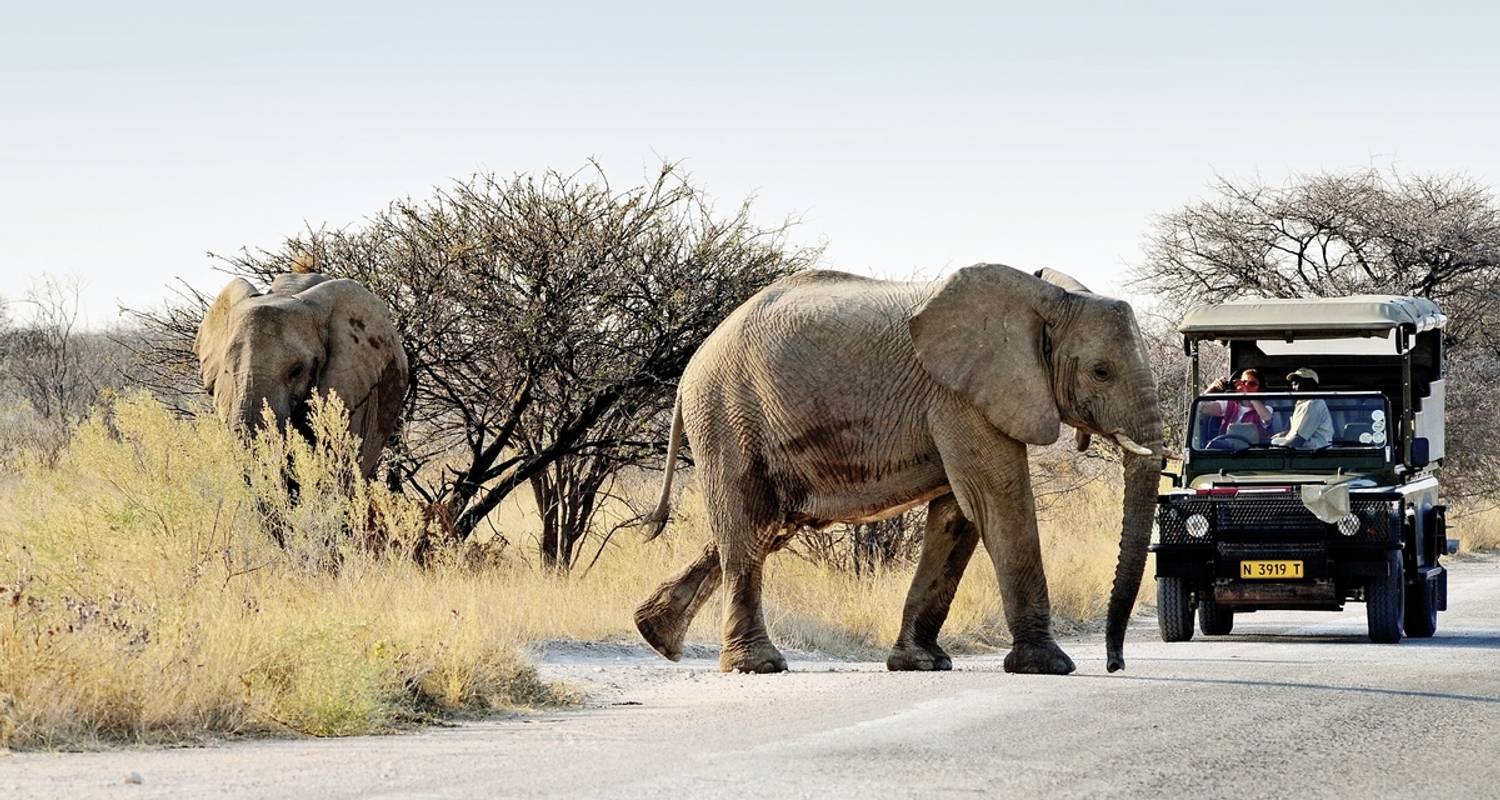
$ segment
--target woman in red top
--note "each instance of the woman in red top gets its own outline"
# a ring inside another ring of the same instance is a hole
[[[1227,434],[1230,424],[1250,424],[1255,426],[1257,439],[1250,444],[1265,443],[1272,414],[1264,403],[1256,400],[1229,399],[1220,403],[1204,404],[1201,408],[1204,415],[1222,417],[1222,432]],[[1242,372],[1238,378],[1233,380],[1233,391],[1241,393],[1257,393],[1262,387],[1258,370],[1248,369]],[[1207,389],[1211,393],[1229,391],[1229,380],[1221,379]]]

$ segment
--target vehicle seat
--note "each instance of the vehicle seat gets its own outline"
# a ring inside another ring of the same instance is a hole
[[[1360,434],[1373,433],[1373,426],[1369,423],[1347,423],[1342,428],[1342,433],[1338,441],[1341,443],[1356,444],[1360,443]]]
[[[1260,444],[1260,437],[1258,427],[1251,423],[1231,423],[1226,428],[1224,435],[1228,436],[1237,437],[1253,444]]]

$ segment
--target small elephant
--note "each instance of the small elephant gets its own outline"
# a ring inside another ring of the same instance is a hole
[[[364,478],[373,476],[384,445],[397,424],[408,383],[408,362],[386,304],[357,282],[311,272],[279,275],[266,293],[259,293],[246,279],[232,279],[208,309],[196,335],[194,350],[200,361],[202,380],[219,416],[244,436],[252,434],[260,426],[262,406],[268,404],[279,425],[303,426],[310,396],[337,394],[349,411],[351,432],[360,443],[360,465]]]
[[[1130,305],[1093,294],[1059,273],[1032,275],[999,265],[978,264],[933,283],[889,282],[829,271],[800,273],[765,288],[730,315],[695,353],[680,382],[660,503],[646,519],[658,534],[667,521],[675,457],[684,432],[690,441],[713,536],[697,559],[658,588],[637,610],[634,621],[646,641],[667,658],[677,660],[691,618],[723,580],[727,585],[720,666],[724,671],[771,672],[787,669],[763,622],[761,590],[763,560],[802,527],[879,520],[925,503],[929,512],[920,560],[905,603],[900,634],[887,663],[891,669],[951,669],[951,662],[936,640],[969,557],[981,539],[994,564],[1014,645],[1004,662],[1006,671],[1065,674],[1075,665],[1054,641],[1025,447],[1055,442],[1062,423],[1113,442],[1125,452],[1123,531],[1107,621],[1107,669],[1123,669],[1123,639],[1145,565],[1155,505],[1163,436],[1155,385]]]

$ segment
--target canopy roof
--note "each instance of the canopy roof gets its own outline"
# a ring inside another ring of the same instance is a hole
[[[1192,339],[1258,339],[1337,338],[1359,336],[1382,336],[1398,326],[1407,326],[1417,331],[1437,330],[1445,325],[1447,319],[1431,299],[1415,297],[1362,295],[1329,298],[1281,299],[1253,298],[1195,307],[1184,318],[1178,330]]]

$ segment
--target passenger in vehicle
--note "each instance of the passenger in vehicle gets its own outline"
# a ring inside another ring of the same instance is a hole
[[[1219,418],[1220,424],[1210,437],[1223,434],[1245,439],[1252,445],[1264,444],[1268,433],[1268,425],[1272,418],[1272,412],[1263,402],[1256,400],[1229,399],[1200,405],[1201,415]],[[1232,391],[1242,393],[1255,393],[1261,391],[1262,386],[1259,373],[1254,369],[1247,369],[1232,381]],[[1221,379],[1208,388],[1207,393],[1218,393],[1231,391],[1231,380]]]
[[[1329,446],[1333,437],[1333,422],[1328,407],[1322,399],[1313,398],[1296,401],[1289,430],[1271,438],[1272,445],[1309,450],[1314,450]],[[1317,373],[1312,369],[1304,367],[1286,375],[1294,393],[1317,392],[1319,380]]]

